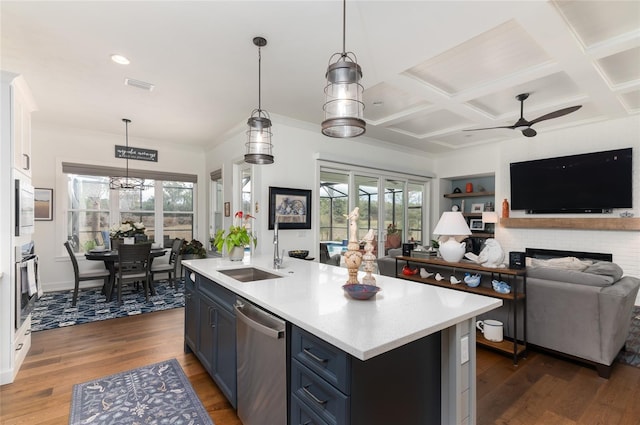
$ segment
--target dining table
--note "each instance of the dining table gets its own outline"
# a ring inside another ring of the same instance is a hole
[[[116,264],[119,260],[119,255],[118,250],[97,250],[93,249],[84,254],[87,260],[98,261],[103,261],[106,269],[110,272],[109,281],[109,287],[105,289],[105,294],[111,294],[114,286],[117,271]],[[165,248],[151,248],[150,253],[150,260],[149,269],[151,268],[154,258],[163,256],[167,253]],[[155,295],[155,290],[152,284],[149,284],[151,295]]]

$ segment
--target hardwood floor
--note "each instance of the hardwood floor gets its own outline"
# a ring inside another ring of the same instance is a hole
[[[32,347],[14,383],[0,387],[0,424],[50,425],[67,424],[73,384],[171,358],[178,360],[216,425],[242,425],[234,411],[194,356],[183,352],[183,308],[34,333],[32,337]],[[480,348],[477,351],[478,425],[640,425],[640,369],[619,364],[615,366],[609,380],[597,377],[596,370],[534,351],[515,368],[509,358]]]

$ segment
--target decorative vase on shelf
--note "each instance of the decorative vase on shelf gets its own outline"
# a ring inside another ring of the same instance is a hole
[[[502,218],[508,218],[509,216],[509,203],[507,199],[505,198],[502,203]]]
[[[244,247],[242,246],[235,246],[230,250],[229,255],[229,259],[232,261],[241,261],[244,257]]]

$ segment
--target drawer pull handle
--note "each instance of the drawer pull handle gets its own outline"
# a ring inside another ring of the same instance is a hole
[[[303,348],[303,350],[304,354],[305,354],[311,358],[315,361],[322,364],[327,363],[328,360],[327,359],[323,359],[315,355],[311,352],[309,348]]]
[[[307,385],[302,388],[305,393],[315,402],[320,405],[323,406],[327,403],[327,400],[321,400],[314,395],[308,388],[311,386],[309,385]]]
[[[22,349],[23,347],[23,343],[19,343],[17,347],[16,346],[15,351],[18,351]]]

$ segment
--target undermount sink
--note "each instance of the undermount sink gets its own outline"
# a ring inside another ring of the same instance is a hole
[[[244,268],[231,269],[217,270],[221,273],[232,278],[241,282],[251,282],[269,279],[282,278],[283,276],[259,269],[252,267],[242,267]]]

